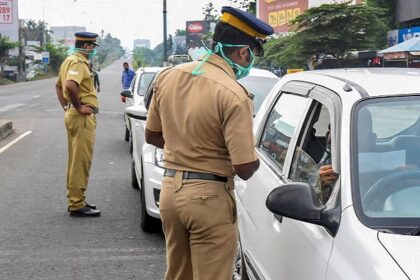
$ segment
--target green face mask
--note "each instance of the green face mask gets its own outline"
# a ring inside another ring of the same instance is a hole
[[[88,54],[88,59],[91,60],[95,57],[97,53],[97,49],[96,48],[89,50],[82,48],[76,48],[72,46],[72,47],[69,48],[68,53],[69,55],[72,54],[77,51],[86,54]]]
[[[202,66],[207,60],[211,55],[211,54],[220,52],[220,53],[225,61],[231,66],[235,73],[236,78],[239,79],[246,77],[249,73],[253,66],[254,60],[255,58],[252,50],[249,48],[250,53],[251,57],[251,61],[249,65],[246,67],[244,67],[238,64],[233,62],[228,58],[225,55],[223,51],[223,47],[244,47],[248,45],[243,45],[223,44],[219,42],[218,42],[213,51],[209,50],[208,50],[206,55],[205,56],[202,60],[192,72],[192,76],[197,76],[202,74],[205,72],[202,70],[200,70]]]
[[[246,67],[244,67],[236,63],[235,63],[227,57],[225,55],[223,51],[223,47],[245,47],[248,45],[243,45],[223,44],[219,42],[218,42],[214,49],[214,53],[216,53],[220,52],[220,53],[224,59],[233,69],[235,73],[236,78],[239,79],[243,78],[249,75],[250,70],[252,69],[255,58],[252,50],[249,47],[249,51],[251,56],[251,60],[250,64]]]

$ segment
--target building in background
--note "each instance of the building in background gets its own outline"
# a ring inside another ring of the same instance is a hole
[[[399,24],[402,28],[394,30],[388,31],[387,38],[388,46],[392,46],[405,41],[413,37],[420,37],[420,1],[416,0],[398,0],[396,8],[396,19]]]
[[[50,29],[52,31],[50,35],[54,43],[59,44],[59,43],[63,43],[67,46],[74,46],[75,41],[75,37],[73,33],[86,31],[86,27],[80,26],[51,26]]]
[[[343,2],[351,2],[354,4],[362,3],[364,0],[257,0],[257,17],[262,20],[270,24],[274,29],[276,33],[285,33],[289,31],[291,27],[290,22],[309,8],[315,7],[319,6],[323,4],[329,4]]]
[[[133,42],[133,49],[140,48],[146,48],[150,49],[150,40],[148,39],[135,39]]]

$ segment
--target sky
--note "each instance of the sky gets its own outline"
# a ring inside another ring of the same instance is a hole
[[[152,48],[163,41],[163,0],[18,0],[19,18],[24,19],[44,20],[50,26],[85,26],[88,31],[99,33],[104,30],[105,34],[109,33],[114,37],[119,38],[123,47],[133,49],[133,39],[150,39]],[[167,34],[174,34],[177,29],[185,29],[185,21],[203,19],[203,8],[207,3],[212,2],[215,8],[220,12],[221,7],[227,5],[232,5],[230,0],[166,0],[167,4]]]

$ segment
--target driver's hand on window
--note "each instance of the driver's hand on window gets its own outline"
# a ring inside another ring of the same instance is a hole
[[[332,165],[324,165],[319,168],[319,172],[320,182],[322,187],[327,187],[335,183],[338,178],[338,174],[333,170]]]

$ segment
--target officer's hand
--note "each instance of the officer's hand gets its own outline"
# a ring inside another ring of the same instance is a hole
[[[78,110],[79,113],[84,115],[88,115],[93,113],[94,112],[93,108],[87,105],[81,105]]]
[[[321,186],[325,187],[333,184],[338,178],[338,174],[333,170],[332,165],[327,165],[320,167],[319,172],[319,173],[321,184]]]

